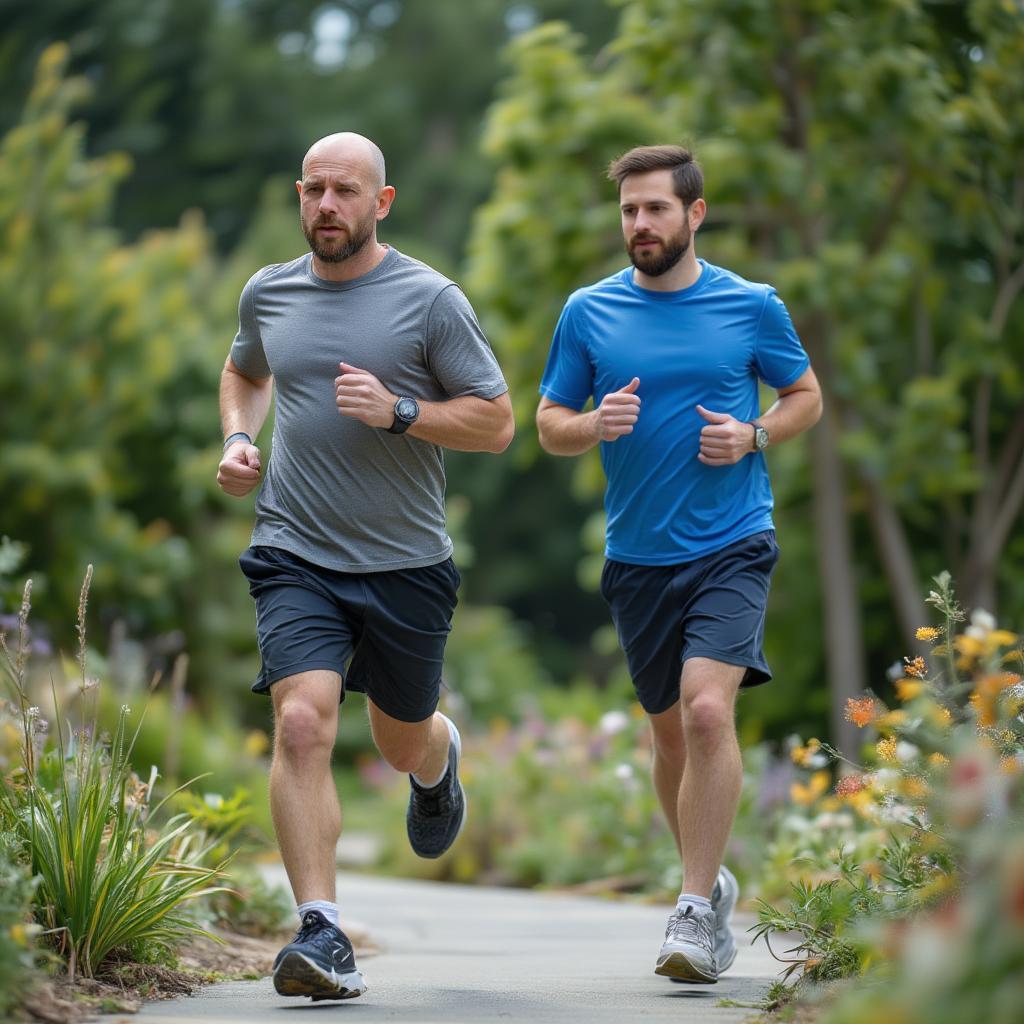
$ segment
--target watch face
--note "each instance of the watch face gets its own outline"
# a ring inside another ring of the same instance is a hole
[[[755,430],[755,441],[756,447],[760,450],[767,446],[769,438],[767,430],[762,427],[757,427]]]
[[[412,421],[417,417],[418,411],[418,405],[413,399],[407,398],[402,398],[397,403],[395,409],[396,415],[401,419],[407,421]]]

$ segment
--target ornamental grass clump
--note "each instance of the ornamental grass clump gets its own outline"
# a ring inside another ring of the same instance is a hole
[[[966,1020],[1016,1021],[1024,999],[1024,653],[1019,635],[999,628],[990,614],[975,610],[969,622],[953,596],[948,575],[943,573],[929,599],[942,615],[941,626],[920,628],[917,639],[930,645],[929,654],[905,659],[894,687],[898,707],[889,707],[872,693],[848,702],[846,716],[866,734],[861,763],[816,740],[792,746],[792,758],[804,776],[793,784],[790,813],[784,817],[770,862],[779,866],[789,854],[791,897],[785,906],[762,903],[757,935],[770,943],[775,933],[796,932],[800,940],[784,953],[788,973],[813,983],[856,976],[858,983],[842,995],[825,1019],[846,1024],[872,1019],[898,1019],[904,1024],[960,1024]]]
[[[151,807],[156,767],[144,783],[130,766],[132,739],[127,732],[130,709],[123,705],[112,737],[98,736],[95,717],[75,730],[58,723],[52,734],[30,698],[27,685],[27,629],[32,581],[26,584],[13,648],[0,633],[0,660],[16,702],[6,710],[21,734],[15,754],[0,774],[0,829],[10,834],[16,854],[38,881],[31,900],[34,916],[50,943],[67,962],[69,974],[91,977],[108,958],[154,961],[169,956],[181,939],[204,930],[185,912],[188,901],[216,891],[223,864],[209,865],[209,849],[186,813],[156,824],[163,801]],[[80,691],[84,708],[98,685],[86,675],[85,613],[92,566],[83,583],[78,618]]]

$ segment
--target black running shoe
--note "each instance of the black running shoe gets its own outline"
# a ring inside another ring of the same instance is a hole
[[[407,812],[407,832],[412,849],[418,856],[429,859],[438,858],[451,847],[464,825],[466,814],[466,797],[458,775],[461,746],[458,730],[454,730],[449,748],[447,770],[441,782],[430,788],[422,787],[410,776],[411,792]]]
[[[310,910],[304,915],[295,939],[280,951],[274,963],[273,978],[276,991],[283,996],[308,996],[314,1000],[355,998],[367,991],[362,976],[356,968],[352,944],[344,933],[328,921],[320,911]]]

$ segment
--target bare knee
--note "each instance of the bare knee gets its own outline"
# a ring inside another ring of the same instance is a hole
[[[711,690],[701,690],[692,696],[683,700],[682,720],[686,737],[691,743],[702,746],[716,745],[734,729],[734,715],[732,698]]]
[[[334,714],[326,714],[314,703],[297,696],[284,702],[277,711],[275,723],[275,752],[285,759],[294,762],[313,760],[329,760],[335,739],[336,721]]]

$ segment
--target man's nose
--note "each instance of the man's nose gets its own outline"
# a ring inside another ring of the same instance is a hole
[[[319,208],[320,212],[335,212],[338,208],[337,197],[333,191],[329,189],[325,189],[320,199]]]

